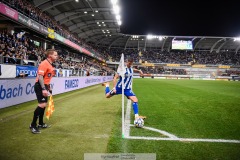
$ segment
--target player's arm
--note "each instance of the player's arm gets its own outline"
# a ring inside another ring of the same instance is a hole
[[[42,92],[43,96],[47,97],[48,95],[47,89],[45,87],[44,83],[44,79],[42,75],[39,75],[38,77],[39,83],[42,88]]]
[[[143,72],[140,70],[134,68],[133,71],[135,72],[139,72],[141,77],[142,75],[143,77]]]
[[[42,88],[42,89],[46,89],[44,83],[44,79],[42,75],[39,75],[38,77],[39,83]]]
[[[41,87],[42,88],[42,92],[43,96],[47,97],[48,96],[48,92],[46,87],[45,89],[44,80],[44,76],[47,71],[47,69],[42,62],[39,66],[38,71],[38,80]]]

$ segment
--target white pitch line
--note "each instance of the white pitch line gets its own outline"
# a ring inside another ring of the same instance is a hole
[[[125,136],[126,138],[130,136],[130,120],[131,106],[131,100],[127,100],[127,105],[125,119],[125,132],[124,130]]]
[[[240,143],[240,140],[234,140],[220,139],[204,139],[190,138],[179,138],[180,141],[184,141],[189,142],[187,141],[194,142],[213,142],[228,143]]]
[[[142,128],[149,130],[156,132],[157,132],[166,136],[173,139],[179,138],[178,137],[165,131],[157,129],[151,127],[147,127],[145,126]],[[131,125],[129,126],[135,126],[133,125],[129,124]]]
[[[151,137],[146,137],[134,136],[130,136],[128,137],[127,138],[127,139],[131,139],[146,140],[160,140],[165,141],[163,140],[168,141],[175,141],[190,142],[212,142],[216,143],[214,142],[221,143],[240,143],[240,140],[234,140],[218,139],[202,139],[186,138],[167,138]]]
[[[149,137],[135,136],[130,136],[125,138],[129,139],[133,139],[144,140],[159,140],[174,141],[178,141],[179,139],[180,138],[175,139],[171,138],[167,138],[153,137]]]
[[[157,132],[169,137],[169,138],[151,137],[132,136],[130,136],[130,126],[135,126],[131,124],[130,123],[131,104],[131,100],[128,100],[127,103],[127,105],[125,119],[125,125],[124,131],[126,140],[127,139],[131,139],[148,140],[152,140],[173,141],[190,142],[205,142],[228,143],[240,143],[240,140],[236,140],[218,139],[207,139],[189,138],[180,138],[176,136],[165,131],[160,130],[155,128],[149,127],[144,126],[143,128],[149,130]]]

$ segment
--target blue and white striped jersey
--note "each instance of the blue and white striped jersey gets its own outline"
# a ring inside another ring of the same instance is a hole
[[[131,68],[125,67],[125,74],[124,83],[125,89],[131,89],[132,82],[133,78],[133,69],[134,68],[130,67]],[[121,88],[122,88],[122,79],[123,79],[121,75],[119,74],[121,73],[118,73],[119,75],[120,76],[118,81],[116,87]]]

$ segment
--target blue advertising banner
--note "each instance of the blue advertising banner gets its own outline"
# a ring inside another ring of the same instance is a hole
[[[31,66],[21,66],[17,65],[16,68],[16,76],[17,76],[21,73],[23,73],[29,77],[36,77],[37,75],[37,67]]]
[[[36,95],[34,90],[35,78],[22,78],[18,79],[16,78],[14,79],[5,79],[1,80],[0,87],[0,109],[3,108],[30,101],[36,99]],[[67,77],[69,78],[61,77],[62,78],[54,77],[52,78],[50,85],[53,91],[53,95],[59,94],[91,86],[100,84],[107,81],[112,81],[113,77],[114,76],[88,76],[86,77]],[[27,72],[31,71],[28,67],[24,69],[25,66],[18,66],[19,70],[21,68]]]

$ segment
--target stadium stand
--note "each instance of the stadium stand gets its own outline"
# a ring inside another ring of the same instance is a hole
[[[81,15],[86,9],[80,12],[78,8],[74,8],[72,12],[67,10],[67,6],[74,5],[76,2],[62,2],[55,5],[48,2],[39,5],[37,1],[13,0],[3,0],[2,3],[24,15],[29,18],[28,23],[36,22],[45,27],[52,30],[61,37],[78,45],[89,51],[92,56],[80,53],[68,47],[46,37],[42,37],[47,43],[48,48],[53,47],[58,50],[60,59],[56,62],[56,69],[67,69],[72,70],[73,75],[86,75],[87,71],[92,75],[113,75],[121,53],[125,53],[125,57],[133,57],[136,67],[149,74],[183,75],[204,74],[213,75],[209,77],[239,75],[239,65],[240,54],[238,44],[233,37],[191,37],[194,47],[192,50],[175,50],[171,49],[171,42],[175,39],[190,39],[183,36],[164,36],[162,41],[154,39],[148,40],[146,35],[139,36],[131,35],[126,35],[119,33],[119,26],[114,23],[110,25],[113,21],[108,22],[107,19],[100,20],[99,17],[92,21],[93,17],[89,15],[85,19],[85,23],[78,29],[79,24],[74,20],[78,18],[82,19]],[[37,42],[31,34],[31,27],[28,26],[21,29],[11,29],[2,27],[0,37],[0,62],[4,64],[27,65],[36,66],[45,58],[44,55],[46,48],[42,42]],[[99,10],[99,14],[104,14],[111,11],[108,9],[101,11],[101,8],[95,8]],[[93,57],[99,57],[108,63],[102,62]],[[52,12],[52,7],[59,11],[58,13]],[[114,30],[109,31],[105,28],[114,27]],[[190,68],[201,68],[197,71]],[[33,32],[40,37],[40,33]],[[75,12],[79,12],[79,15],[75,15]],[[73,23],[71,26],[68,19]],[[101,29],[102,25],[106,27]],[[85,74],[79,74],[80,71]],[[8,23],[13,24],[13,21]]]
[[[3,65],[4,64],[16,64],[37,66],[43,59],[44,61],[44,54],[45,50],[39,47],[37,47],[29,37],[25,35],[18,37],[19,33],[15,33],[11,34],[6,32],[7,31],[2,30],[0,34],[0,53]],[[59,58],[57,62],[56,63],[56,68],[59,69],[59,68],[64,69],[72,69],[74,74],[76,71],[81,70],[85,72],[89,70],[91,74],[95,75],[98,74],[94,72],[99,72],[103,73],[108,72],[109,75],[112,71],[110,68],[103,66],[99,62],[94,59],[87,56],[81,54],[69,53],[68,51],[61,48],[55,48],[57,49],[59,54]]]

